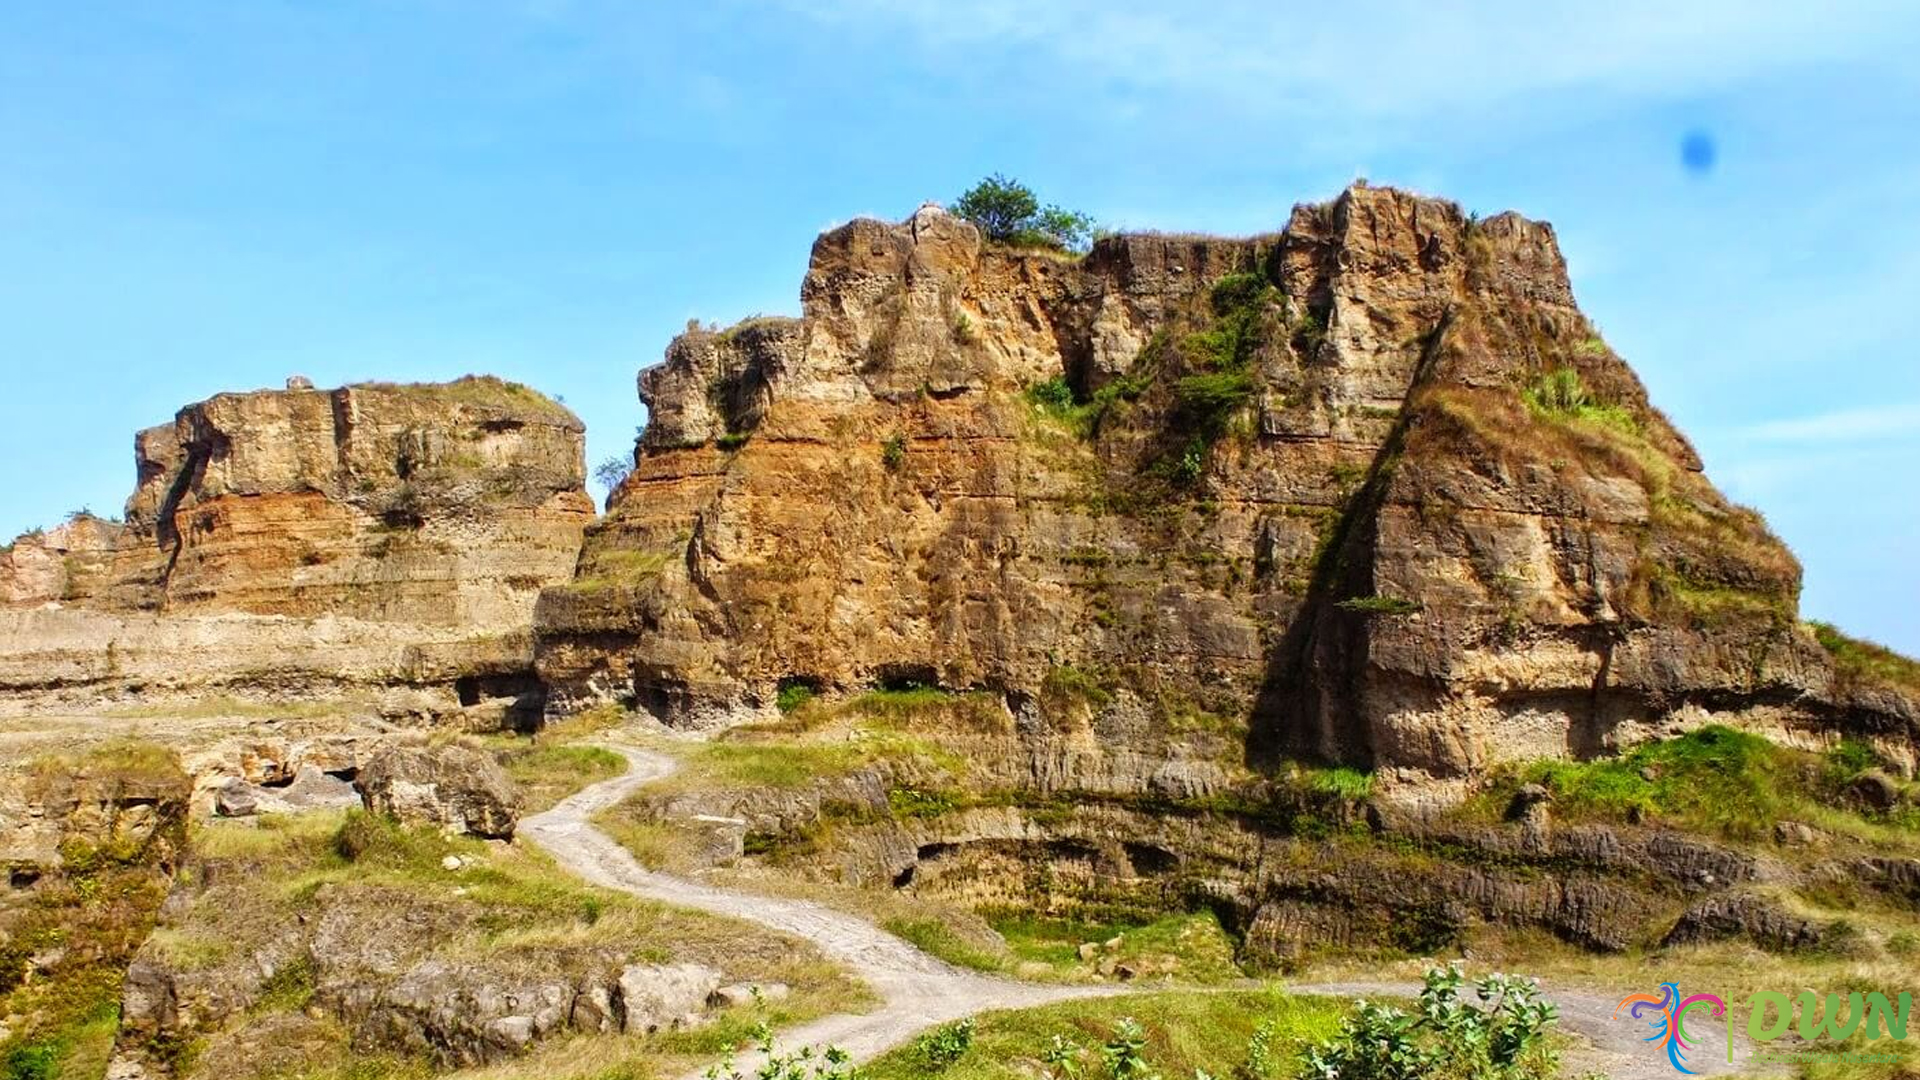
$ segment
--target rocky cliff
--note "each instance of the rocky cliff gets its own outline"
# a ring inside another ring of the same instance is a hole
[[[443,384],[361,384],[324,392],[305,388],[218,395],[135,437],[138,484],[120,524],[80,514],[56,529],[19,538],[0,558],[0,596],[13,610],[0,612],[0,687],[124,690],[262,682],[290,689],[309,682],[453,684],[458,679],[524,681],[531,664],[527,631],[538,590],[571,577],[583,528],[595,514],[584,487],[584,428],[568,410],[524,387],[483,376]],[[462,698],[481,696],[476,683],[460,689]]]
[[[721,332],[690,328],[638,382],[650,416],[631,475],[587,537],[575,581],[543,592],[536,611],[537,663],[556,709],[621,698],[675,725],[713,725],[769,716],[783,687],[833,692],[911,683],[991,692],[1012,716],[1008,749],[1038,781],[1139,788],[1172,763],[1248,764],[1288,755],[1361,763],[1401,778],[1462,778],[1518,756],[1581,755],[1714,718],[1816,743],[1845,728],[1911,763],[1919,713],[1905,693],[1845,679],[1796,614],[1800,567],[1756,513],[1727,503],[1703,474],[1700,460],[1577,308],[1552,228],[1510,213],[1477,220],[1446,201],[1357,185],[1327,204],[1297,207],[1281,233],[1245,239],[1149,234],[1103,238],[1085,258],[984,243],[974,227],[929,205],[901,224],[856,220],[815,242],[798,319],[760,318]]]

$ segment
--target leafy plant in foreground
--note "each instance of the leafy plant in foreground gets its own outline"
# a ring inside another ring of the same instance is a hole
[[[1557,1020],[1557,1006],[1542,997],[1534,980],[1498,974],[1468,983],[1457,966],[1429,968],[1414,1012],[1364,1001],[1336,1036],[1308,1050],[1304,1075],[1312,1080],[1421,1080],[1438,1075],[1470,1080],[1548,1080],[1556,1074],[1559,1057],[1547,1039],[1549,1030]],[[1471,986],[1479,1004],[1462,999],[1462,986]]]

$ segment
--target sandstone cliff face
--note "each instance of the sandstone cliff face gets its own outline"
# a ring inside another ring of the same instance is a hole
[[[584,487],[584,428],[571,413],[529,389],[494,379],[471,377],[447,384],[364,384],[327,391],[300,389],[221,395],[181,410],[172,423],[141,432],[135,440],[139,485],[127,503],[125,525],[81,517],[43,535],[23,537],[0,562],[0,593],[16,611],[0,611],[0,685],[22,688],[99,684],[200,685],[259,677],[290,686],[310,677],[381,683],[525,674],[530,662],[527,628],[539,589],[571,577],[583,529],[595,514]]]
[[[1551,227],[1510,214],[1474,221],[1449,202],[1357,186],[1326,205],[1299,207],[1280,234],[1241,240],[1157,235],[1109,237],[1082,259],[984,244],[972,226],[929,206],[898,226],[859,220],[820,237],[802,290],[803,316],[684,334],[639,381],[651,420],[606,520],[589,530],[576,581],[543,593],[536,612],[538,666],[558,706],[626,698],[673,724],[715,725],[769,713],[783,684],[837,690],[912,681],[1001,694],[1015,720],[1013,745],[1038,781],[1076,776],[1138,790],[1169,762],[1246,763],[1291,754],[1358,762],[1406,777],[1469,777],[1506,758],[1592,753],[1640,735],[1716,718],[1819,741],[1838,727],[1870,735],[1910,762],[1919,713],[1903,693],[1836,688],[1831,660],[1796,619],[1799,566],[1755,513],[1728,504],[1704,477],[1698,458],[1576,308]]]

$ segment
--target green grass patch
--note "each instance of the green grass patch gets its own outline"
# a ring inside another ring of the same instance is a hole
[[[1644,743],[1616,757],[1586,762],[1542,761],[1501,771],[1469,805],[1482,816],[1498,816],[1522,783],[1541,783],[1554,794],[1553,814],[1566,819],[1620,822],[1661,822],[1730,839],[1756,841],[1769,837],[1776,822],[1783,819],[1805,820],[1870,841],[1898,841],[1906,819],[1870,820],[1836,806],[1836,794],[1875,760],[1860,745],[1844,743],[1824,756],[1779,746],[1759,736],[1711,724],[1675,738]]]
[[[531,813],[546,809],[589,784],[625,773],[627,760],[616,752],[599,746],[556,745],[545,742],[530,744],[525,740],[515,740],[515,745],[498,753],[502,766],[521,788],[524,799],[523,811]]]
[[[1538,417],[1562,422],[1573,421],[1588,423],[1635,435],[1641,431],[1639,420],[1629,410],[1617,404],[1601,401],[1586,387],[1577,370],[1570,367],[1559,367],[1540,374],[1522,390],[1522,396],[1531,411]]]
[[[676,547],[671,549],[651,550],[616,549],[597,550],[584,557],[576,579],[562,587],[581,592],[590,592],[641,585],[655,578],[684,553],[682,548]]]
[[[1368,614],[1405,615],[1420,611],[1422,607],[1419,602],[1400,597],[1376,595],[1372,596],[1351,598],[1337,602],[1336,606],[1345,611]]]
[[[945,922],[937,919],[894,917],[883,921],[882,928],[927,953],[956,966],[981,971],[994,972],[1004,970],[1006,957],[990,951],[964,938]]]
[[[1844,680],[1871,685],[1887,685],[1920,695],[1920,663],[1874,642],[1848,636],[1829,623],[1811,622],[1809,626],[1820,645],[1832,656],[1837,674]]]
[[[1334,1034],[1348,1007],[1331,999],[1290,996],[1276,990],[1219,993],[1172,992],[1068,1002],[1028,1010],[993,1012],[978,1016],[970,1047],[938,1074],[949,1080],[1032,1080],[1036,1063],[1059,1042],[1082,1048],[1086,1077],[1108,1075],[1097,1063],[1098,1049],[1114,1040],[1125,1018],[1136,1021],[1140,1029],[1139,1055],[1148,1069],[1167,1077],[1192,1077],[1197,1069],[1222,1078],[1240,1075],[1256,1031],[1266,1028],[1274,1072],[1257,1080],[1296,1075],[1304,1046]],[[863,1080],[923,1080],[928,1074],[923,1056],[910,1044],[882,1057],[863,1069]]]
[[[1055,977],[1075,981],[1093,976],[1107,960],[1131,967],[1139,979],[1168,978],[1187,983],[1213,984],[1245,977],[1245,973],[1236,962],[1236,942],[1211,911],[1174,914],[1151,920],[1102,921],[1039,916],[1027,911],[1000,911],[988,914],[989,925],[1004,938],[1015,962],[1025,965],[1045,965]],[[1082,946],[1093,946],[1090,959],[1081,957]]]
[[[1112,693],[1101,673],[1083,669],[1070,665],[1057,665],[1049,669],[1042,682],[1042,693],[1055,702],[1083,702],[1097,711],[1112,701]]]

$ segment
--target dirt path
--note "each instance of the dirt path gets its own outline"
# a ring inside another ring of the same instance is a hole
[[[548,851],[562,864],[589,882],[646,898],[750,921],[807,940],[869,984],[883,1004],[866,1014],[836,1014],[781,1033],[783,1047],[837,1045],[860,1061],[871,1059],[929,1027],[987,1010],[1027,1008],[1068,999],[1107,996],[1128,992],[1118,987],[1031,984],[956,969],[861,919],[816,903],[742,893],[644,869],[626,850],[591,824],[592,817],[676,769],[671,757],[625,745],[604,744],[627,759],[631,768],[624,775],[590,786],[519,825],[520,835]],[[1631,1020],[1612,1018],[1617,996],[1560,988],[1549,993],[1561,1010],[1561,1028],[1590,1042],[1568,1060],[1568,1076],[1590,1071],[1618,1080],[1667,1080],[1678,1075],[1658,1049],[1639,1041],[1648,1031]],[[1286,987],[1290,992],[1339,996],[1412,996],[1420,988],[1411,982],[1297,984]],[[1723,1075],[1741,1070],[1727,1065],[1723,1032],[1701,1023],[1702,1041],[1687,1061],[1700,1075]],[[760,1062],[744,1055],[739,1064],[749,1076]]]
[[[807,940],[865,981],[881,999],[881,1007],[866,1014],[836,1014],[781,1033],[782,1046],[835,1045],[864,1061],[904,1042],[925,1028],[986,1010],[1026,1008],[1060,1000],[1108,995],[1119,991],[1111,987],[1037,985],[968,972],[953,967],[860,919],[816,903],[740,893],[645,869],[623,848],[591,824],[592,816],[624,800],[639,788],[671,773],[676,765],[669,757],[627,746],[607,744],[631,763],[627,774],[590,786],[542,813],[522,820],[518,831],[588,882],[655,900],[746,920]],[[743,1055],[741,1069],[750,1075],[758,1061]]]

